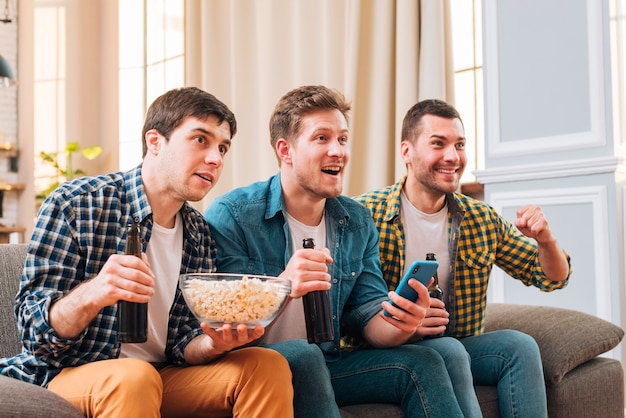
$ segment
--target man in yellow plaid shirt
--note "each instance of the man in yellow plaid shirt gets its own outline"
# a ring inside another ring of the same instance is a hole
[[[455,383],[472,379],[476,385],[498,385],[500,416],[521,417],[547,417],[546,395],[541,361],[537,345],[531,337],[518,331],[506,330],[483,333],[488,280],[494,264],[526,285],[549,291],[566,287],[571,271],[569,256],[561,249],[540,207],[529,205],[519,209],[515,223],[508,222],[487,204],[456,192],[466,163],[464,127],[460,116],[454,107],[440,100],[424,100],[413,106],[404,117],[401,136],[401,155],[407,167],[407,175],[393,185],[355,198],[371,210],[380,235],[380,255],[384,277],[390,289],[395,289],[405,270],[413,260],[425,258],[426,253],[435,253],[439,263],[439,284],[443,291],[443,301],[431,298],[431,308],[415,336],[415,343],[435,348],[452,367],[448,368],[460,404],[466,406],[465,415],[474,415],[479,407],[474,393],[463,393]],[[466,367],[458,367],[464,357]],[[444,338],[432,338],[445,332]]]

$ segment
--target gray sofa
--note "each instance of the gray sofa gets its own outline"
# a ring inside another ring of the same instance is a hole
[[[624,381],[622,365],[619,361],[599,356],[619,344],[624,334],[622,329],[608,322],[580,312],[558,308],[500,304],[489,304],[487,311],[487,331],[506,328],[520,330],[533,336],[540,347],[544,368],[550,418],[568,418],[585,417],[624,418]],[[82,417],[80,413],[62,399],[45,389],[0,375],[0,417],[40,418],[59,417]],[[13,317],[13,302],[18,286],[26,249],[25,244],[0,244],[0,357],[10,356],[20,351],[21,346]],[[405,417],[396,405],[369,405],[344,406],[341,411],[343,417],[376,418]],[[496,387],[477,386],[476,391],[485,417],[499,417]]]

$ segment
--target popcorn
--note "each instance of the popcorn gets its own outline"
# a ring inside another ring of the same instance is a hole
[[[281,284],[262,281],[257,278],[250,278],[245,276],[240,280],[213,280],[191,279],[187,280],[185,285],[186,299],[188,304],[199,318],[227,323],[244,323],[257,322],[269,319],[280,307],[290,289]]]

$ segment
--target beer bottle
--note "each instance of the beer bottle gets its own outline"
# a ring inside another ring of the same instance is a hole
[[[443,300],[443,292],[439,285],[438,278],[438,274],[436,270],[433,276],[433,282],[428,288],[429,292],[429,296],[436,299]],[[426,253],[426,260],[436,261],[436,255],[433,253]],[[434,338],[443,336],[446,332],[442,332],[441,334],[425,337],[424,339]]]
[[[436,299],[443,300],[443,290],[439,287],[438,276],[437,272],[436,270],[433,276],[434,280],[432,284],[428,288],[429,292],[429,296]],[[426,260],[436,261],[436,255],[433,253],[426,253]]]
[[[328,290],[322,291],[312,291],[303,296],[303,303],[308,343],[319,344],[325,342],[333,341],[334,337],[332,311],[330,299],[330,294]],[[303,248],[315,248],[315,243],[313,238],[305,238],[303,241]]]
[[[124,343],[141,343],[147,341],[148,303],[138,303],[121,300],[117,304],[117,337],[119,342]],[[130,255],[134,255],[141,258],[141,247],[139,235],[139,226],[135,224],[129,224],[127,227],[125,249],[125,254]]]

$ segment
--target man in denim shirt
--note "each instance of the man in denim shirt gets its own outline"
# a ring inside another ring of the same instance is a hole
[[[427,289],[414,280],[410,284],[419,294],[418,302],[414,303],[388,291],[382,276],[378,251],[378,234],[367,209],[341,194],[343,174],[349,158],[347,114],[350,106],[339,92],[322,86],[304,86],[288,92],[277,104],[270,121],[271,140],[280,166],[280,172],[268,180],[235,190],[217,198],[205,213],[217,245],[217,269],[222,272],[241,272],[286,277],[292,280],[292,299],[286,311],[268,332],[269,346],[282,353],[289,361],[294,378],[303,373],[327,373],[338,406],[365,403],[395,403],[401,406],[407,417],[462,417],[442,358],[432,349],[415,345],[403,345],[421,324],[430,303]],[[330,289],[333,317],[334,341],[320,344],[319,364],[300,358],[293,344],[301,344],[306,336],[300,297],[312,291]],[[308,387],[294,384],[295,414],[299,417],[339,416],[337,409],[320,414],[320,405],[307,403],[304,399]],[[349,332],[364,337],[371,348],[350,351],[342,350],[340,339]],[[314,237],[320,249],[302,249],[302,241],[308,237]],[[388,303],[388,294],[402,310]],[[394,316],[383,316],[383,308]]]

